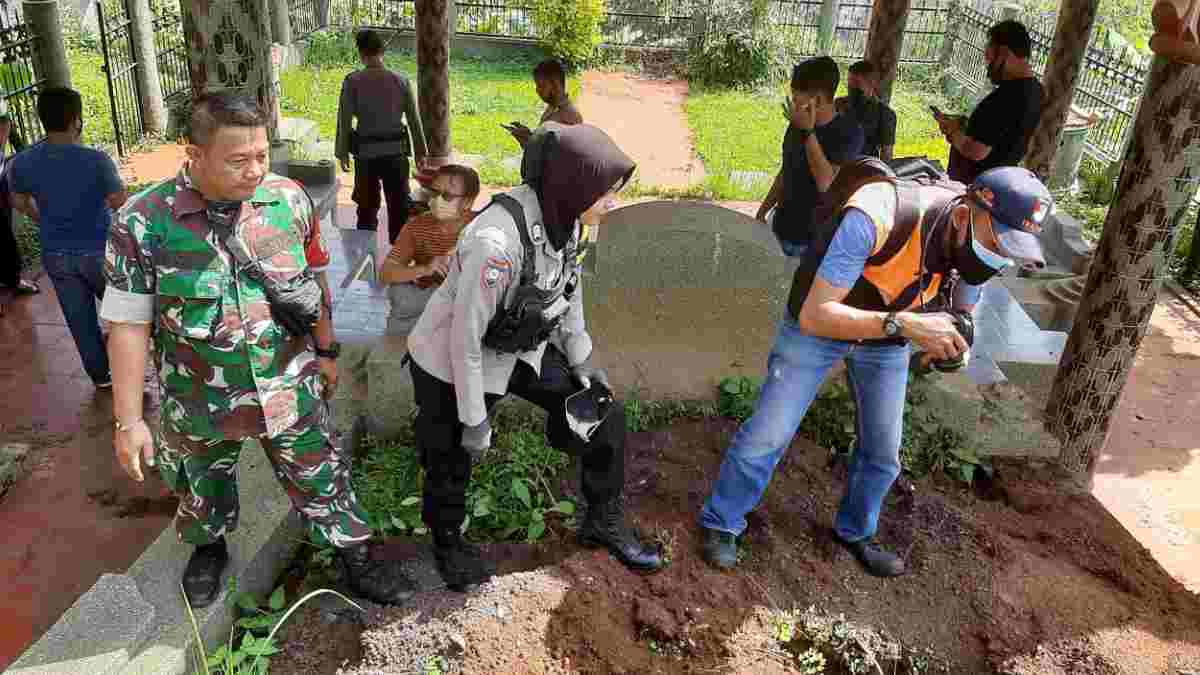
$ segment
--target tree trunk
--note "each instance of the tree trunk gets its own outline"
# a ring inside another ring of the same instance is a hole
[[[1111,421],[1161,289],[1175,233],[1200,182],[1200,102],[1194,93],[1200,89],[1200,67],[1155,58],[1124,162],[1116,196],[1105,223],[1072,330],[1058,370],[1047,409],[1047,429],[1062,442],[1060,461],[1079,488],[1090,488],[1098,456],[1107,439]]]
[[[1099,0],[1063,0],[1059,10],[1056,30],[1043,79],[1044,97],[1040,121],[1033,135],[1027,152],[1025,165],[1044,181],[1048,179],[1068,115],[1095,22]]]
[[[416,0],[418,93],[418,103],[431,161],[436,164],[447,161],[451,152],[451,144],[449,124],[449,81],[448,72],[449,50],[448,0]]]
[[[871,17],[865,58],[873,63],[879,73],[879,97],[885,104],[889,102],[902,51],[905,28],[911,0],[875,0]]]

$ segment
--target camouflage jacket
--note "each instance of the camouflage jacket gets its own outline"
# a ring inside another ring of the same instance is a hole
[[[274,322],[262,286],[237,269],[233,259],[208,224],[206,200],[191,186],[186,167],[179,175],[139,194],[122,209],[108,236],[105,269],[108,286],[125,293],[152,297],[154,345],[162,394],[161,421],[177,432],[196,437],[237,439],[265,434],[273,438],[315,411],[308,409],[320,402],[318,361],[303,339],[290,337]],[[295,181],[269,174],[251,199],[243,204],[236,228],[237,237],[252,257],[263,260],[267,275],[288,279],[307,269],[325,267],[328,257],[311,200]]]

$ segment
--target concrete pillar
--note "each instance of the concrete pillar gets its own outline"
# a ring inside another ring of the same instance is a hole
[[[823,0],[818,25],[818,36],[817,53],[821,55],[831,55],[835,36],[836,28],[839,11],[839,0]]]
[[[961,15],[959,11],[957,2],[951,2],[947,8],[947,22],[942,45],[938,60],[943,79],[947,77],[952,65],[952,58]]]
[[[1040,121],[1030,141],[1024,165],[1046,182],[1059,147],[1063,128],[1066,122],[1078,80],[1081,73],[1096,19],[1099,0],[1063,0],[1058,13],[1056,30],[1042,83],[1044,92]]]
[[[418,105],[431,163],[438,164],[448,160],[451,153],[451,141],[449,124],[449,80],[448,72],[449,50],[449,17],[448,4],[454,0],[415,0],[418,94]]]
[[[57,2],[47,2],[43,0],[35,0],[31,2],[24,2],[22,8],[25,19],[41,42],[36,51],[35,67],[38,77],[44,81],[46,87],[71,87],[71,78]]]
[[[138,65],[136,73],[141,97],[140,103],[142,112],[144,130],[148,134],[160,135],[167,130],[167,115],[158,66],[154,35],[153,14],[148,0],[127,0],[133,48]]]
[[[1047,409],[1047,430],[1062,442],[1060,461],[1072,478],[1065,487],[1090,489],[1098,457],[1106,442],[1112,419],[1168,270],[1169,252],[1190,200],[1200,186],[1200,99],[1194,95],[1200,88],[1200,66],[1172,62],[1157,56],[1151,68],[1144,99],[1135,123],[1117,191],[1090,269],[1075,321],[1054,382]]]
[[[865,58],[873,63],[880,73],[879,97],[885,103],[889,102],[898,67],[910,4],[910,0],[875,0],[872,12]]]
[[[290,11],[287,0],[269,0],[272,39],[276,43],[286,46],[290,45],[293,40],[290,21]]]

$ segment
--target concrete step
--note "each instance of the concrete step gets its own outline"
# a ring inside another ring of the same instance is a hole
[[[305,146],[317,144],[320,140],[319,128],[316,122],[304,118],[282,117],[279,124],[279,139],[291,143]]]
[[[4,672],[13,675],[107,675],[112,674],[185,675],[196,657],[192,627],[184,604],[180,580],[193,548],[179,542],[173,528],[167,528],[123,575],[105,575],[64,614],[47,633]],[[228,638],[234,615],[226,605],[229,579],[237,577],[238,590],[265,597],[306,536],[259,443],[250,441],[243,450],[239,466],[240,521],[238,530],[228,537],[231,562],[223,577],[223,592],[212,606],[196,611],[196,621],[210,653]]]

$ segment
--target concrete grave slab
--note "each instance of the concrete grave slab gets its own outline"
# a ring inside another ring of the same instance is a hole
[[[689,201],[658,201],[630,205],[607,214],[592,252],[594,271],[583,283],[585,314],[595,344],[597,364],[606,368],[619,394],[637,390],[643,398],[711,398],[721,377],[742,375],[760,376],[779,320],[783,317],[794,264],[781,254],[778,244],[765,225],[745,215],[712,204]]]
[[[185,675],[194,656],[193,630],[184,605],[180,580],[193,548],[179,542],[173,528],[166,529],[123,575],[106,575],[5,673],[13,675],[106,675],[110,673],[157,675]],[[239,465],[240,522],[238,530],[228,537],[232,562],[223,577],[223,593],[213,605],[195,612],[199,629],[210,651],[226,639],[235,616],[225,603],[229,578],[237,577],[239,590],[265,597],[306,536],[259,443],[251,442],[245,445]]]

